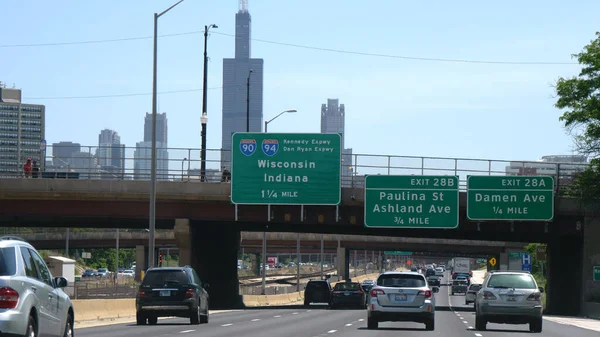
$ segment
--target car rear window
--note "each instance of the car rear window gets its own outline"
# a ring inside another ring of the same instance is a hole
[[[146,275],[143,280],[142,285],[147,286],[162,286],[166,284],[174,284],[185,285],[189,284],[189,278],[184,270],[150,270]]]
[[[508,288],[531,289],[536,289],[535,281],[531,275],[525,274],[504,274],[502,275],[492,275],[488,282],[487,287],[494,288]]]
[[[0,276],[11,276],[16,274],[16,261],[15,248],[13,247],[0,248]]]
[[[425,287],[426,283],[425,279],[419,275],[402,275],[388,274],[384,274],[379,277],[377,281],[377,285],[385,287]]]
[[[360,290],[361,288],[360,284],[358,283],[337,283],[334,288],[334,290],[339,290],[343,291],[348,290]]]
[[[463,279],[459,280],[454,280],[453,283],[455,285],[466,285],[467,283],[467,281]]]
[[[326,282],[309,282],[306,287],[307,289],[311,288],[318,289],[328,289],[328,286]]]
[[[469,288],[469,290],[475,291],[479,291],[481,289],[481,285],[477,284],[478,285],[471,285]]]

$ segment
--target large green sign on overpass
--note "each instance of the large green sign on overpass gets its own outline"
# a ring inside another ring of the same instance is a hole
[[[253,133],[235,133],[232,137],[232,143],[231,202],[235,204],[259,204],[263,205],[274,204],[301,205],[338,205],[341,200],[341,134]]]
[[[498,220],[521,221],[551,221],[554,216],[554,178],[550,176],[467,176],[467,217],[471,220]]]
[[[364,222],[366,227],[383,228],[456,228],[459,224],[459,181],[457,176],[425,176],[403,175],[392,176],[380,175],[367,175],[365,180]]]

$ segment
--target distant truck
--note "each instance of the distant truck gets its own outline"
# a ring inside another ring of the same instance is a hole
[[[276,257],[268,257],[267,260],[267,264],[269,267],[270,268],[275,268],[277,264],[278,260],[278,258]]]
[[[457,275],[462,274],[466,275],[470,275],[471,270],[470,267],[470,259],[468,258],[454,258],[453,260],[452,279],[455,279]]]

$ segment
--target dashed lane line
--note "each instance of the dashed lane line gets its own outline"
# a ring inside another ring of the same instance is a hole
[[[254,322],[262,320],[258,318],[257,318],[256,319],[252,319],[251,322]]]
[[[180,331],[180,334],[189,333],[189,332],[193,332],[196,330],[183,330],[185,331]]]
[[[229,324],[224,324],[220,326],[225,327],[226,327],[234,325],[231,323],[227,323]]]
[[[349,323],[344,326],[347,327],[354,325],[351,323]]]
[[[326,333],[331,334],[332,334],[336,332],[338,330],[331,330]]]

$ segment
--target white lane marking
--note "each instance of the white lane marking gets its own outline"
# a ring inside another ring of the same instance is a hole
[[[482,334],[477,333],[473,334],[478,337],[482,337]]]
[[[308,310],[305,312],[311,312],[313,310]]]
[[[365,320],[364,319],[360,319],[357,321],[361,322]]]
[[[463,321],[464,324],[468,324],[468,322],[467,321]]]
[[[194,330],[183,330],[185,331],[180,331],[181,334],[192,332],[196,331]]]
[[[292,313],[292,315],[297,315],[298,313],[299,312],[296,312]]]
[[[280,318],[282,316],[280,315],[277,315],[272,317],[276,318]]]
[[[473,327],[472,326],[468,326],[469,331],[470,330],[473,330]]]
[[[230,323],[229,324],[225,324],[221,325],[222,327],[226,327],[234,325]]]
[[[262,320],[257,318],[255,319],[250,320],[253,322],[254,322]]]
[[[331,330],[326,333],[330,334],[335,333],[337,330]]]
[[[351,323],[349,323],[344,326],[348,327],[354,325]]]

